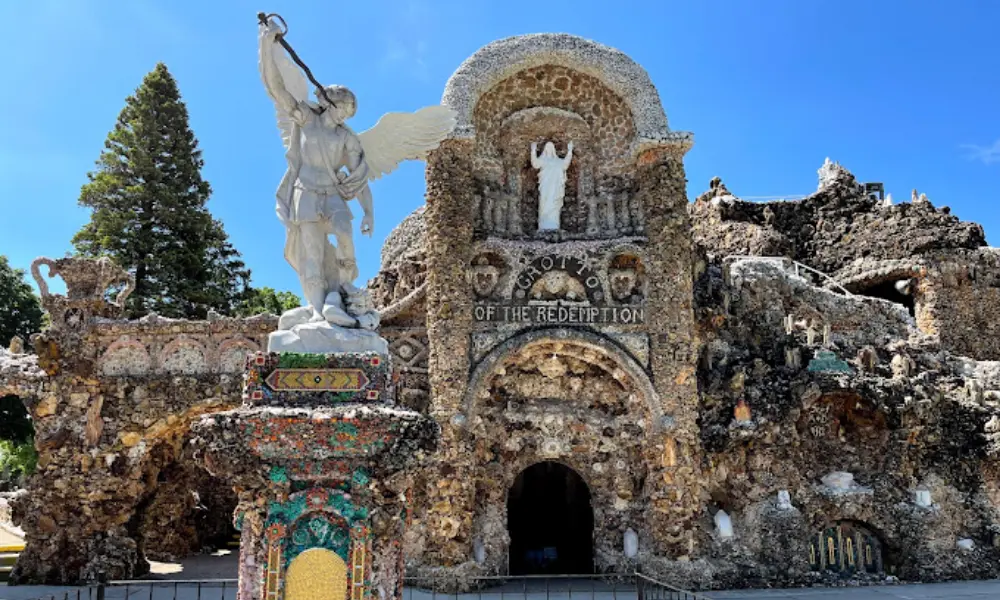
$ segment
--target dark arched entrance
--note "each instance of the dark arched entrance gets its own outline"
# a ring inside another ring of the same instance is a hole
[[[509,565],[511,574],[581,574],[593,572],[593,530],[594,522],[590,491],[582,477],[570,468],[556,462],[542,462],[530,466],[519,474],[508,494],[508,529],[511,539]]]

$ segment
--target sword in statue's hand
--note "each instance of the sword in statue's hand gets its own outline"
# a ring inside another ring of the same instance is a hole
[[[260,11],[257,15],[259,23],[265,26],[269,25],[269,21],[273,18],[280,22],[283,31],[275,36],[275,40],[286,50],[293,61],[302,69],[309,80],[317,89],[317,90],[330,105],[336,108],[336,104],[329,98],[324,87],[315,78],[306,64],[302,61],[294,50],[285,39],[289,29],[284,19],[276,13],[266,14]],[[321,107],[315,112],[322,113],[325,108]]]

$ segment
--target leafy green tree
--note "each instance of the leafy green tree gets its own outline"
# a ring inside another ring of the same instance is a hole
[[[0,440],[0,488],[14,489],[24,485],[26,477],[34,473],[37,465],[37,452],[31,440],[24,442],[16,442],[8,440]]]
[[[239,316],[251,316],[261,314],[272,314],[279,315],[286,311],[297,307],[301,305],[299,296],[289,291],[277,291],[269,287],[252,288],[244,301],[240,306],[237,312]]]
[[[229,241],[221,223],[212,217],[206,206],[212,189],[200,174],[203,162],[196,138],[188,125],[188,114],[174,79],[162,62],[146,76],[134,95],[130,96],[106,140],[95,171],[88,174],[89,182],[82,187],[79,203],[92,209],[91,219],[72,239],[78,252],[86,256],[108,255],[135,275],[136,289],[127,301],[126,314],[130,319],[152,312],[171,317],[204,318],[210,308],[229,315],[245,300],[250,273]]]
[[[43,323],[43,313],[39,301],[32,288],[24,279],[25,274],[23,270],[11,267],[6,256],[0,255],[0,346],[6,348],[14,336],[20,336],[26,343],[31,334],[39,331]]]

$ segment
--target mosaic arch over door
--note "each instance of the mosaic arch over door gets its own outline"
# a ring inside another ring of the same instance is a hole
[[[561,463],[550,461],[543,461],[532,465],[520,472],[508,493],[507,504],[507,523],[511,541],[509,553],[509,570],[511,575],[540,574],[581,574],[592,573],[594,568],[594,516],[589,487],[581,476],[571,468]]]

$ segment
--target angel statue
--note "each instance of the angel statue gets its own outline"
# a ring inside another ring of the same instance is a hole
[[[288,29],[275,23],[274,16],[260,15],[259,40],[260,72],[267,92],[276,105],[278,124],[286,151],[288,168],[277,190],[277,216],[286,229],[285,257],[298,274],[307,306],[289,311],[280,316],[279,331],[271,334],[269,351],[330,352],[381,350],[385,343],[372,331],[378,326],[378,313],[373,309],[366,290],[358,289],[353,283],[358,274],[352,230],[353,215],[346,202],[357,198],[363,211],[360,233],[371,236],[374,225],[373,201],[368,182],[392,171],[405,159],[421,159],[451,132],[455,122],[454,111],[442,106],[426,107],[414,113],[387,113],[373,128],[356,135],[346,121],[356,113],[357,101],[352,91],[341,85],[316,86],[316,102],[309,101],[309,79],[315,83],[310,72],[283,38]]]
[[[566,172],[572,159],[574,145],[572,141],[568,142],[567,152],[564,158],[559,158],[553,142],[549,141],[544,147],[540,156],[537,152],[537,143],[531,142],[531,165],[539,171],[539,194],[538,231],[556,230],[560,229],[561,213],[564,200],[566,180]]]

